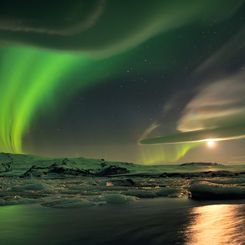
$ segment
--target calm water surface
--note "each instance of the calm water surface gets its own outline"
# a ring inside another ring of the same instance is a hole
[[[222,203],[196,202],[184,199],[168,199],[158,199],[139,201],[131,204],[123,205],[111,205],[88,207],[77,209],[58,209],[46,208],[35,205],[24,205],[0,207],[0,245],[8,244],[13,245],[18,244],[110,244],[166,244],[213,245],[220,244],[245,245],[245,206],[244,201],[233,203]]]

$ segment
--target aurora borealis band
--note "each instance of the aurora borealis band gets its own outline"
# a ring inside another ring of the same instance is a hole
[[[185,1],[177,0],[135,1],[106,0],[44,1],[29,1],[25,3],[15,0],[0,2],[0,148],[0,152],[27,153],[56,156],[84,156],[155,164],[165,162],[191,161],[195,160],[245,162],[244,149],[245,125],[244,83],[245,75],[245,28],[244,24],[245,1],[211,0],[204,1],[191,0]],[[203,142],[208,139],[220,141],[220,149],[208,154]]]
[[[78,69],[83,71],[83,77],[81,82],[77,86],[71,83],[71,87],[82,89],[99,80],[106,74],[102,68],[111,69],[111,67],[100,61],[100,68],[98,68],[96,74],[92,71],[94,66],[96,66],[96,61],[90,59],[85,56],[79,56],[70,54],[53,52],[51,51],[21,48],[12,48],[10,49],[5,49],[3,53],[3,62],[1,66],[1,80],[6,80],[8,83],[2,83],[1,92],[1,106],[0,111],[1,117],[0,126],[0,145],[2,150],[7,152],[22,153],[22,137],[30,125],[36,113],[40,107],[46,107],[55,102],[55,91],[61,89],[64,84],[69,73],[75,73]],[[14,67],[13,71],[10,67]]]
[[[1,148],[5,151],[9,152],[22,153],[22,137],[30,122],[36,109],[44,102],[51,99],[50,94],[56,85],[58,79],[69,69],[73,61],[70,57],[64,56],[58,57],[53,55],[45,54],[45,52],[41,52],[30,50],[13,49],[9,50],[5,50],[5,54],[3,59],[3,63],[1,67],[1,80],[6,80],[7,83],[2,84],[1,93]],[[10,67],[15,67],[11,72]],[[45,95],[45,100],[42,99]]]

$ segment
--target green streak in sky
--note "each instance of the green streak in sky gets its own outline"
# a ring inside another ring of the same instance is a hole
[[[0,74],[0,96],[1,100],[0,115],[0,150],[6,152],[23,153],[22,140],[24,135],[41,107],[47,110],[50,105],[54,103],[57,97],[64,99],[64,95],[54,93],[57,91],[64,91],[65,87],[71,87],[83,89],[89,85],[102,80],[106,75],[110,75],[112,72],[104,72],[103,67],[109,69],[112,65],[105,60],[92,60],[88,57],[74,54],[27,48],[6,48],[2,54]],[[67,77],[79,72],[82,75],[79,84],[73,84],[72,78]],[[97,67],[96,72],[93,70]]]
[[[138,145],[140,146],[141,156],[141,160],[146,164],[159,164],[166,163],[175,162],[179,160],[183,157],[191,150],[198,147],[204,143],[197,142],[199,143],[177,144],[179,145]]]

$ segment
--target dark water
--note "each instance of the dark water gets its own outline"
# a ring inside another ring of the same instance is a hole
[[[245,206],[244,202],[236,203],[203,203],[182,199],[155,199],[140,201],[125,205],[111,205],[87,207],[78,209],[58,209],[46,208],[34,205],[24,205],[0,207],[0,245],[8,244],[12,245],[19,244],[95,244],[193,244],[197,245],[202,244],[214,245],[219,244],[245,245]]]

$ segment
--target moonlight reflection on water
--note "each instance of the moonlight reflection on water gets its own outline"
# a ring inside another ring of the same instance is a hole
[[[209,205],[200,207],[196,207],[191,210],[191,216],[193,216],[193,220],[187,229],[186,232],[187,241],[186,244],[191,245],[197,244],[200,245],[213,244],[211,245],[232,244],[244,244],[245,238],[245,220],[243,215],[244,211],[244,205],[234,204],[235,205],[225,204],[221,204],[219,205]]]

